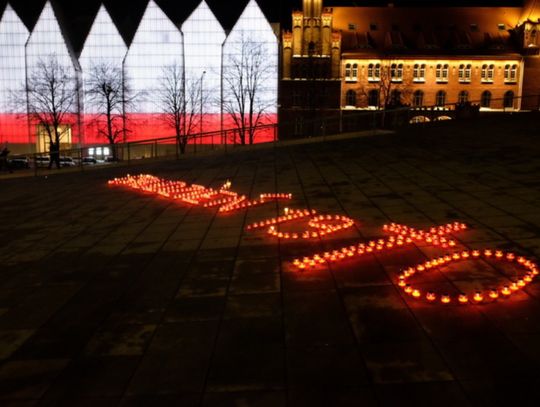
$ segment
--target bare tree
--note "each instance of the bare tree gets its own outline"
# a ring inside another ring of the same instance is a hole
[[[60,141],[70,130],[70,126],[76,122],[78,107],[78,101],[77,80],[72,74],[70,67],[61,64],[56,55],[52,54],[45,59],[40,59],[32,71],[28,74],[26,83],[23,88],[24,92],[14,93],[12,102],[18,111],[27,111],[29,120],[35,123],[45,131],[49,141],[51,161],[50,166],[55,162],[58,168],[60,167],[59,156]]]
[[[106,139],[110,143],[114,161],[118,158],[115,144],[121,139],[125,138],[127,131],[126,125],[127,121],[126,112],[133,103],[134,99],[126,77],[124,76],[121,68],[105,62],[93,66],[88,74],[88,78],[85,81],[85,91],[88,108],[87,110],[95,115],[91,123],[96,126],[98,134]]]
[[[411,103],[412,92],[412,80],[410,75],[405,75],[404,68],[402,63],[391,59],[383,59],[378,66],[373,66],[372,70],[379,70],[374,76],[377,80],[362,88],[361,93],[363,97],[368,103],[373,102],[370,97],[370,91],[377,91],[377,100],[375,105],[377,110],[382,110],[381,119],[381,125],[385,126],[385,116],[386,110],[402,106]]]
[[[208,92],[203,92],[203,75],[199,78],[186,78],[183,68],[177,64],[173,64],[164,67],[160,80],[159,91],[159,106],[163,114],[163,119],[169,127],[174,129],[178,145],[181,153],[184,155],[190,136],[197,133],[201,126],[203,119],[203,106],[209,102]]]
[[[232,49],[225,61],[223,69],[223,110],[231,119],[238,133],[241,144],[253,144],[257,127],[267,123],[269,109],[274,105],[273,95],[269,94],[265,88],[270,80],[274,80],[276,67],[268,63],[268,54],[265,44],[259,43],[243,35],[236,48]]]

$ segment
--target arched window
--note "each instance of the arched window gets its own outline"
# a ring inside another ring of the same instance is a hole
[[[489,108],[491,103],[492,95],[490,91],[484,91],[481,96],[481,107],[488,108]]]
[[[448,71],[449,67],[448,64],[438,64],[436,67],[436,80],[439,82],[447,82],[448,80]]]
[[[517,78],[517,65],[515,64],[512,65],[509,64],[505,65],[504,74],[504,78],[505,82],[509,82],[511,83],[516,82]]]
[[[349,63],[347,63],[345,67],[345,78],[347,79],[351,78],[351,69],[352,65]]]
[[[357,80],[358,76],[358,64],[354,63],[352,67],[352,78],[355,80]]]
[[[420,90],[416,90],[413,95],[413,106],[416,107],[420,107],[423,105],[424,93],[424,92]]]
[[[513,83],[514,82],[517,80],[517,71],[518,67],[517,64],[513,64],[510,71],[510,79]]]
[[[482,67],[481,74],[481,78],[482,82],[493,82],[494,74],[494,66],[493,64],[487,65],[489,64],[483,64]]]
[[[441,90],[437,92],[436,97],[436,105],[439,106],[444,106],[446,103],[446,92],[442,90]]]
[[[469,95],[467,91],[460,91],[458,97],[458,103],[461,104],[468,102],[468,99]]]
[[[368,80],[373,81],[378,81],[380,78],[380,64],[376,64],[370,63],[368,66]]]
[[[368,106],[373,106],[378,107],[379,105],[379,91],[377,90],[370,90],[368,93]]]
[[[459,67],[458,77],[460,82],[469,82],[471,81],[471,77],[472,65],[470,64],[461,64]]]
[[[512,91],[508,91],[504,94],[504,98],[503,103],[504,108],[513,108],[514,106],[514,92]]]
[[[413,70],[413,77],[414,81],[419,82],[421,82],[425,81],[425,71],[426,65],[424,64],[415,64]]]
[[[357,96],[355,91],[353,90],[348,90],[346,94],[346,105],[348,106],[352,106],[356,107],[357,100]]]
[[[391,65],[391,80],[394,81],[402,81],[403,73],[403,64],[395,64],[395,63]]]
[[[396,89],[392,90],[390,98],[390,105],[395,107],[396,106],[400,106],[401,104],[401,91]]]
[[[494,68],[495,68],[493,64],[490,64],[488,67],[488,79],[491,81],[493,81],[494,77]]]

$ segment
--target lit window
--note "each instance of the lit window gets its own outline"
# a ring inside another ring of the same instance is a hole
[[[371,81],[376,81],[380,80],[380,64],[376,64],[370,63],[368,66],[368,80]]]
[[[517,65],[515,64],[512,65],[509,64],[505,65],[504,74],[504,78],[505,82],[509,83],[513,83],[516,82],[517,78]]]
[[[351,69],[352,65],[348,63],[347,65],[346,63],[345,70],[345,78],[347,79],[351,78]]]
[[[352,69],[352,78],[356,80],[358,77],[358,64],[353,64]]]
[[[392,64],[391,67],[391,80],[394,81],[402,81],[403,75],[403,64]]]
[[[102,149],[101,147],[97,147],[96,150],[96,155],[101,156],[102,154]]]
[[[103,150],[103,155],[106,156],[110,155],[110,151],[109,147],[104,147]]]
[[[439,82],[447,82],[448,80],[448,74],[449,68],[448,64],[438,64],[436,67],[436,80]]]
[[[95,153],[95,149],[93,148],[89,148],[88,151],[88,155],[93,156]]]
[[[494,74],[494,66],[493,64],[487,65],[489,64],[483,64],[482,67],[481,74],[481,78],[482,82],[493,82]]]
[[[414,81],[419,82],[421,82],[425,81],[425,71],[426,65],[424,64],[415,64],[414,67],[413,71],[413,75]]]
[[[471,78],[471,72],[472,68],[471,64],[461,64],[459,67],[458,77],[460,82],[470,82]]]

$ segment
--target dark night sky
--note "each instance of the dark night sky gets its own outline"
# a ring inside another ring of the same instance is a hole
[[[79,50],[82,46],[85,37],[102,0],[85,0],[81,1],[67,0],[53,0],[61,13],[60,17],[64,22],[64,26],[75,50]],[[396,6],[518,6],[522,5],[524,0],[388,0],[384,1],[376,0],[324,0],[324,6],[384,6],[391,2]],[[103,0],[106,6],[125,39],[129,44],[148,1],[149,0]],[[206,0],[226,29],[230,29],[249,0]],[[257,0],[270,21],[281,21],[287,24],[290,19],[290,13],[292,9],[301,9],[302,0]],[[155,0],[176,24],[180,25],[201,0]],[[33,27],[46,0],[11,0],[10,3],[30,29]],[[3,10],[7,0],[0,0],[0,10]]]

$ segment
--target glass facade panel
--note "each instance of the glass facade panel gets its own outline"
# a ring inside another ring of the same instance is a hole
[[[240,76],[249,79],[242,92],[247,96],[249,87],[257,90],[253,98],[254,111],[259,119],[259,124],[277,122],[278,64],[278,41],[276,35],[255,0],[250,0],[243,12],[231,31],[224,44],[223,70],[224,76],[224,87],[223,92],[224,96],[225,122],[226,127],[237,127],[240,111],[238,104],[234,95],[239,89],[237,85],[231,86],[231,82],[235,82]],[[256,142],[268,136],[257,135]],[[244,116],[244,122],[248,123],[248,118]]]
[[[182,25],[182,31],[184,40],[185,70],[186,82],[192,84],[201,82],[204,103],[203,113],[213,115],[220,112],[222,47],[226,37],[224,30],[206,2],[203,0],[190,16]],[[220,127],[211,126],[214,131]],[[203,120],[207,124],[208,120]]]
[[[124,63],[124,73],[129,80],[134,94],[137,100],[133,110],[138,113],[157,113],[161,112],[158,95],[160,86],[160,80],[165,67],[174,65],[183,69],[182,33],[154,1],[150,0],[141,20],[132,42],[127,53]],[[155,133],[154,137],[159,136]]]
[[[27,122],[22,114],[26,113],[26,108],[18,103],[12,103],[12,98],[24,99],[25,65],[25,44],[28,39],[29,32],[16,13],[8,3],[0,19],[0,141],[2,145],[6,142],[15,143],[28,143],[28,133]]]
[[[50,111],[44,110],[39,111],[41,106],[47,104],[52,107],[51,102],[43,103],[36,97],[53,75],[59,78],[62,85],[58,88],[57,94],[63,93],[63,102],[57,104],[64,113],[61,117],[61,122],[58,128],[61,134],[60,140],[61,148],[70,148],[72,144],[80,142],[79,113],[80,102],[78,98],[80,68],[77,61],[66,42],[53,8],[50,2],[46,2],[42,11],[31,33],[26,46],[26,73],[27,83],[30,88],[34,82],[35,92],[28,92],[28,107],[30,116],[36,117],[36,113],[44,113],[49,117],[46,122],[50,121]],[[42,145],[42,140],[36,139],[42,134],[39,130],[35,119],[31,119],[30,128],[30,134],[33,142],[38,146]]]
[[[100,132],[106,125],[103,116],[97,115],[105,113],[103,92],[95,92],[95,88],[100,82],[104,83],[109,82],[113,92],[119,91],[118,97],[112,96],[113,103],[111,109],[114,116],[112,120],[116,131],[116,126],[120,126],[122,109],[121,104],[116,102],[122,97],[123,89],[123,61],[127,51],[127,47],[118,31],[105,7],[102,4],[95,18],[84,44],[79,60],[82,71],[82,79],[84,94],[84,138],[86,143],[103,143],[107,141]]]

